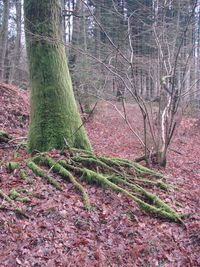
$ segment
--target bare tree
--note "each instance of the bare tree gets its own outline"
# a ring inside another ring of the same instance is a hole
[[[16,33],[14,49],[13,54],[11,61],[11,65],[9,73],[9,77],[8,79],[9,83],[13,83],[16,78],[15,76],[16,72],[19,68],[20,59],[21,51],[21,43],[22,25],[22,11],[21,13],[22,5],[21,0],[15,0],[15,4],[16,16]]]
[[[0,80],[3,81],[4,81],[4,76],[5,68],[4,64],[5,64],[6,53],[8,37],[8,29],[9,11],[9,0],[3,0],[3,16],[1,29],[0,34]]]
[[[198,2],[178,1],[172,4],[168,1],[162,2],[154,1],[154,6],[140,4],[137,9],[125,14],[125,18],[127,27],[127,37],[123,40],[126,44],[126,49],[121,45],[117,44],[109,33],[95,15],[94,11],[87,2],[82,0],[88,10],[88,13],[92,16],[96,26],[100,28],[107,40],[108,49],[109,53],[106,59],[96,57],[96,55],[87,55],[93,60],[98,62],[110,72],[111,76],[116,78],[120,86],[124,96],[132,97],[133,101],[137,104],[142,115],[143,121],[143,138],[130,123],[129,118],[130,114],[127,115],[125,97],[121,98],[124,114],[120,113],[127,123],[130,129],[140,142],[144,149],[144,155],[138,161],[143,159],[148,163],[156,163],[162,166],[166,165],[167,152],[176,128],[180,121],[182,113],[185,93],[190,91],[191,84],[198,82],[191,75],[194,50],[193,29],[195,25],[195,14]],[[141,8],[145,8],[145,17],[140,17],[141,20],[140,25],[146,24],[137,29],[137,33],[133,31],[132,26],[134,24],[135,14]],[[86,54],[89,52],[79,48],[79,52]],[[151,22],[146,23],[146,16],[151,18]],[[134,43],[137,38],[137,47]]]

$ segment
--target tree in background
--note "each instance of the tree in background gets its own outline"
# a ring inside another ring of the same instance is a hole
[[[40,0],[24,0],[25,27],[26,33],[27,50],[29,65],[31,85],[31,116],[29,132],[29,152],[36,150],[45,151],[55,148],[63,148],[67,143],[69,146],[91,150],[91,147],[80,118],[73,93],[71,81],[66,59],[64,46],[62,42],[61,25],[61,8],[59,0],[45,0],[41,2]]]
[[[22,0],[0,0],[0,10],[1,14],[0,18],[0,82],[12,83],[18,85],[22,87],[24,82],[27,83],[28,76],[27,73],[27,67],[25,63],[26,61],[25,56],[26,58],[25,47],[23,46],[22,37],[23,28],[22,17]]]
[[[21,48],[21,44],[22,26],[22,1],[20,0],[15,0],[14,3],[16,15],[15,22],[16,20],[16,33],[14,43],[13,53],[11,53],[10,66],[10,68],[8,76],[8,81],[9,83],[13,83],[15,79],[17,79],[16,75],[19,69],[20,62]]]
[[[0,32],[0,80],[3,81],[5,80],[5,64],[7,47],[8,37],[8,29],[9,13],[10,11],[9,6],[10,8],[9,0],[3,0],[3,12],[1,25]]]
[[[125,98],[130,102],[138,104],[144,120],[144,135],[140,141],[148,157],[156,154],[166,154],[167,149],[163,145],[163,139],[166,147],[170,143],[171,137],[180,120],[181,114],[187,105],[190,112],[197,109],[200,102],[199,83],[200,70],[199,63],[199,47],[200,19],[199,10],[200,0],[155,1],[139,0],[60,0],[62,8],[62,16],[64,23],[61,27],[63,31],[63,43],[65,44],[76,98],[84,112],[92,110],[92,103],[98,99],[113,100],[120,100],[124,108],[126,103]],[[26,73],[26,53],[23,47],[23,40],[20,36],[23,32],[21,22],[20,6],[21,0],[0,0],[0,41],[1,45],[0,49],[1,81],[9,82],[14,84],[21,85],[27,77]],[[141,136],[133,124],[132,128],[137,136]],[[9,17],[6,28],[4,21]],[[128,119],[128,114],[124,114],[124,118]],[[161,149],[165,153],[157,153]],[[158,156],[157,162],[161,160]],[[165,162],[165,155],[162,161]],[[169,104],[166,110],[167,103]]]
[[[79,50],[83,55],[88,53],[94,65],[96,57],[96,62],[100,63],[101,67],[97,66],[87,73],[89,78],[91,73],[97,71],[99,77],[103,77],[102,88],[106,90],[96,91],[101,98],[106,99],[114,92],[121,98],[123,102],[124,118],[129,125],[129,114],[126,114],[124,96],[126,96],[138,105],[142,115],[144,127],[143,137],[135,131],[135,126],[130,126],[131,130],[139,140],[144,149],[144,158],[148,162],[158,163],[160,165],[165,166],[166,162],[167,151],[173,136],[175,129],[179,124],[184,107],[183,103],[186,99],[185,96],[192,93],[193,84],[197,85],[198,81],[195,77],[196,69],[192,67],[194,61],[196,57],[195,47],[197,40],[194,28],[196,27],[196,13],[198,1],[192,1],[187,0],[174,2],[168,1],[163,2],[159,1],[131,1],[127,0],[121,1],[87,1],[79,0],[87,8],[85,12],[89,14],[91,22],[87,24],[88,28],[84,30],[84,37],[87,43],[87,51],[83,50],[83,42],[79,43]],[[77,60],[75,68],[79,67],[79,63]],[[114,90],[110,90],[112,81]]]

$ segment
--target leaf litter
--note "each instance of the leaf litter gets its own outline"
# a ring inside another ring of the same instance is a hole
[[[2,163],[0,167],[0,188],[7,194],[14,188],[24,197],[29,197],[31,201],[26,203],[16,203],[27,214],[28,218],[15,216],[11,207],[4,199],[0,199],[0,266],[74,266],[89,266],[93,267],[122,266],[161,266],[165,267],[180,266],[190,266],[195,267],[200,266],[200,161],[199,153],[200,145],[200,130],[197,118],[185,117],[182,122],[180,128],[175,137],[168,156],[169,161],[167,167],[163,172],[168,176],[169,181],[179,189],[171,192],[167,195],[160,193],[164,200],[181,213],[189,214],[184,221],[186,227],[148,216],[140,211],[131,200],[119,193],[117,194],[108,189],[104,189],[85,184],[94,208],[93,212],[86,212],[80,196],[70,183],[62,183],[62,192],[55,190],[52,186],[45,183],[40,177],[34,176],[31,172],[27,173],[33,183],[21,179],[18,171],[9,174]],[[96,153],[108,156],[115,156],[124,158],[133,159],[142,153],[142,149],[137,141],[130,132],[125,123],[111,106],[101,102],[88,122],[86,127]],[[27,131],[29,108],[27,92],[11,86],[0,84],[0,128],[16,138],[18,143],[0,144],[0,161],[8,162],[13,160],[19,162],[20,166],[24,167],[24,162],[29,156],[23,146],[17,149],[22,137],[27,137]],[[141,129],[139,117],[134,106],[128,104],[128,111],[133,125],[137,125],[137,130]],[[154,187],[153,192],[158,193]],[[179,151],[181,155],[175,152]]]

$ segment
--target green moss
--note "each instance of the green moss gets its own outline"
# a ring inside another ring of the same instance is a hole
[[[27,162],[27,166],[38,176],[42,177],[44,179],[50,184],[58,190],[61,190],[61,187],[59,183],[53,178],[47,174],[39,167],[32,161],[28,161],[30,162]]]
[[[0,197],[1,197],[7,201],[10,202],[12,202],[12,199],[8,196],[0,189]]]
[[[35,0],[26,0],[24,4],[25,12],[25,17],[27,49],[29,65],[31,85],[31,111],[29,132],[28,145],[29,151],[32,152],[35,150],[46,151],[54,148],[61,149],[66,146],[66,142],[70,147],[75,147],[91,151],[91,146],[83,126],[81,128],[82,122],[73,93],[72,84],[69,72],[65,53],[65,49],[61,42],[62,38],[60,31],[60,25],[61,9],[58,0],[43,1]],[[42,40],[37,37],[37,34],[49,37]],[[53,41],[49,40],[53,37]]]
[[[93,171],[87,169],[83,169],[83,173],[82,178],[84,178],[87,182],[91,183],[93,180],[93,182],[97,182],[102,185],[105,185],[109,187],[113,190],[119,192],[120,192],[126,195],[136,202],[140,208],[141,209],[146,212],[154,215],[160,217],[168,219],[173,221],[182,223],[182,221],[179,215],[172,209],[165,204],[158,198],[156,196],[152,195],[144,190],[141,192],[147,197],[153,201],[154,206],[145,202],[132,194],[128,191],[120,187],[114,183],[110,181],[104,176],[100,174]]]
[[[86,157],[76,156],[71,158],[72,160],[76,162],[80,162],[84,165],[85,164],[86,166],[95,167],[99,167],[105,171],[105,172],[107,171],[108,172],[121,174],[116,169],[106,164],[104,161],[100,160],[100,158],[96,157],[93,155],[89,155]]]
[[[142,210],[149,213],[178,222],[181,222],[181,218],[176,212],[176,211],[171,208],[166,204],[158,197],[148,192],[138,185],[134,184],[122,176],[113,175],[111,176],[107,176],[88,169],[87,168],[75,167],[69,164],[65,161],[60,161],[61,165],[65,166],[65,168],[69,168],[82,174],[81,179],[85,180],[89,183],[97,183],[97,184],[109,187],[116,191],[120,192],[128,196],[134,200]],[[84,164],[86,161],[87,165],[88,165],[98,163],[94,157],[90,158],[86,157],[81,157],[73,157],[73,160],[80,162]],[[126,186],[134,192],[132,193],[121,187],[116,184],[121,184]],[[159,181],[155,181],[155,185],[160,186],[165,186],[165,184]],[[112,164],[112,159],[108,159],[108,162],[105,158],[105,160],[108,164]],[[144,167],[145,173],[150,170]],[[116,166],[118,166],[119,163],[117,162]],[[142,178],[137,180],[142,181]],[[104,167],[106,165],[100,165]],[[158,185],[159,182],[162,185]],[[130,164],[128,161],[128,165]],[[138,198],[141,197],[142,199]],[[132,162],[131,165],[132,168]],[[148,181],[153,182],[154,181]],[[144,180],[147,181],[149,180]]]
[[[10,173],[19,168],[19,163],[15,162],[8,162],[6,165],[8,172],[10,172]]]
[[[18,197],[20,197],[20,194],[16,191],[17,190],[13,188],[13,189],[10,190],[9,195],[10,199],[14,200]]]
[[[14,188],[10,190],[9,194],[9,198],[12,200],[18,201],[19,202],[26,203],[32,201],[27,197],[21,197],[19,192]]]
[[[26,203],[31,202],[30,198],[26,197],[18,197],[14,200],[24,203]]]
[[[84,156],[85,155],[94,156],[94,153],[92,151],[83,149],[73,148],[75,147],[70,147],[69,150],[69,152],[73,154],[73,155],[76,154]]]
[[[95,183],[101,186],[110,188],[114,191],[122,193],[132,199],[138,206],[142,210],[155,216],[168,219],[176,222],[183,223],[178,213],[166,204],[160,198],[144,189],[139,183],[143,184],[148,183],[159,186],[167,187],[167,185],[161,181],[157,180],[156,181],[150,180],[139,177],[134,177],[133,180],[130,174],[129,175],[130,168],[135,170],[140,168],[147,176],[147,174],[152,178],[153,174],[157,173],[137,164],[136,165],[132,162],[127,160],[105,158],[96,156],[90,153],[84,153],[84,150],[78,149],[71,149],[70,147],[69,151],[71,155],[67,160],[58,160],[56,161],[50,157],[45,153],[39,156],[38,162],[45,165],[65,179],[66,179],[73,183],[76,188],[81,192],[85,205],[88,209],[92,209],[88,195],[83,186],[79,183],[74,175],[76,175],[88,183]],[[104,173],[98,173],[102,171]]]
[[[88,195],[83,187],[76,179],[72,173],[67,170],[61,165],[57,162],[56,162],[51,158],[47,156],[45,158],[45,164],[46,164],[50,167],[62,177],[65,179],[69,179],[72,183],[81,193],[82,194],[84,203],[86,208],[89,210],[91,209],[91,206],[90,201]]]
[[[20,178],[30,184],[32,184],[33,181],[32,180],[30,177],[28,177],[25,171],[26,170],[20,169],[19,174]]]
[[[137,163],[130,160],[117,158],[111,158],[110,160],[114,162],[112,163],[117,165],[117,164],[121,166],[132,168],[140,174],[143,175],[153,175],[154,177],[163,178],[164,178],[162,174],[160,173],[143,166]]]
[[[170,189],[168,188],[172,188],[172,186],[165,183],[161,181],[155,181],[147,179],[142,178],[138,177],[140,178],[134,178],[134,180],[135,182],[143,185],[154,186],[155,186],[161,189],[166,191]]]
[[[114,175],[107,177],[108,180],[114,183],[118,184],[122,184],[128,186],[128,188],[132,189],[135,192],[140,192],[140,188],[136,185],[131,183],[122,177]]]

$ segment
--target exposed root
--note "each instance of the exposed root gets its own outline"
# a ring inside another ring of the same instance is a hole
[[[156,196],[148,192],[138,185],[135,185],[129,182],[121,177],[115,175],[108,177],[93,171],[86,168],[75,167],[69,164],[68,164],[64,161],[60,161],[60,165],[61,163],[65,168],[69,168],[73,170],[82,174],[81,179],[83,179],[87,182],[90,183],[94,182],[101,185],[107,186],[114,190],[122,193],[128,196],[134,200],[142,210],[146,211],[146,212],[178,222],[181,222],[181,219],[179,215],[159,198]],[[141,197],[145,199],[147,201],[151,203],[151,204],[146,203],[128,191],[118,186],[117,184],[121,184],[125,185],[133,191],[133,192],[140,193]]]
[[[135,196],[126,190],[120,187],[114,183],[110,181],[104,176],[93,171],[87,169],[83,169],[83,173],[82,178],[89,182],[94,181],[92,182],[97,182],[102,185],[105,185],[109,187],[115,191],[120,192],[126,195],[135,201],[142,210],[148,213],[149,213],[177,222],[182,222],[181,219],[177,213],[157,197],[147,192],[141,188],[140,191],[141,189],[142,194],[152,200],[155,206],[149,204],[144,202],[144,201]]]
[[[81,192],[86,209],[90,210],[91,209],[91,205],[90,202],[89,197],[84,188],[76,179],[72,173],[67,170],[61,165],[48,156],[46,156],[44,162],[46,164],[54,171],[58,173],[62,178],[66,179],[66,178],[70,180],[73,185]]]
[[[110,160],[117,163],[115,164],[120,164],[122,166],[132,168],[136,170],[140,175],[145,175],[147,174],[155,176],[153,177],[164,178],[162,174],[145,167],[135,162],[129,161],[131,160],[117,158],[113,158]]]
[[[133,183],[145,184],[158,187],[164,190],[168,190],[170,186],[160,180],[155,181],[147,179],[145,179],[142,177],[134,176],[134,177],[129,174],[125,168],[125,167],[132,168],[135,172],[140,174],[141,175],[153,175],[157,177],[163,178],[162,175],[138,164],[124,160],[121,161],[125,161],[121,164],[126,166],[123,168],[118,161],[120,159],[113,159],[102,157],[98,157],[85,155],[84,157],[79,156],[75,156],[71,158],[74,162],[80,163],[87,167],[93,167],[95,166],[104,170],[102,171],[107,173],[114,174],[115,174],[119,176],[122,176],[128,180],[132,180],[135,182]]]
[[[165,183],[161,181],[153,181],[148,179],[138,178],[134,178],[134,181],[139,184],[151,186],[155,186],[163,190],[167,190],[166,191],[170,188],[172,188],[172,186]]]
[[[121,173],[121,172],[105,163],[105,162],[101,160],[102,159],[94,156],[86,157],[75,156],[77,157],[72,157],[72,159],[73,161],[88,165],[89,166],[95,166],[95,165],[104,169],[105,170],[112,172],[110,173],[115,173],[120,175]]]
[[[32,179],[29,177],[27,175],[25,171],[26,170],[20,169],[19,171],[19,175],[21,179],[25,181],[29,184],[32,184]]]
[[[18,216],[26,218],[29,218],[23,211],[16,206],[14,201],[7,195],[1,190],[0,191],[0,197],[7,201],[11,206],[14,213]],[[2,209],[2,206],[1,207]]]
[[[27,197],[21,197],[19,192],[14,188],[9,192],[9,195],[10,199],[16,201],[24,203],[30,202],[30,199]]]
[[[99,157],[89,152],[84,153],[84,150],[74,149],[70,148],[67,155],[71,155],[65,160],[55,160],[46,154],[41,154],[27,164],[29,168],[33,170],[35,174],[45,178],[49,176],[43,172],[37,164],[42,164],[48,167],[53,171],[59,174],[64,179],[68,180],[81,192],[86,209],[91,209],[91,204],[87,193],[83,186],[78,182],[76,176],[88,183],[96,183],[102,186],[106,186],[131,198],[138,206],[142,210],[149,214],[171,220],[175,222],[183,223],[180,216],[176,212],[176,211],[163,202],[160,198],[144,189],[143,184],[151,185],[159,187],[166,190],[169,186],[162,181],[163,176],[156,172],[131,161],[122,159],[114,158]],[[150,175],[151,179],[147,179]],[[156,176],[156,180],[152,179]]]
[[[10,173],[19,168],[19,163],[15,162],[8,162],[6,165],[8,172]]]
[[[87,155],[94,155],[93,152],[86,150],[74,148],[72,148],[70,146],[69,151],[72,155],[77,154],[84,155],[82,156]]]
[[[28,161],[30,162],[27,162],[27,166],[37,175],[43,178],[44,179],[50,184],[58,190],[61,190],[61,187],[59,183],[53,178],[47,174],[37,165],[32,161]]]
[[[5,132],[1,130],[0,131],[0,143],[5,143],[9,142],[12,138]]]
[[[11,203],[12,201],[12,199],[1,190],[0,191],[0,197],[6,200],[6,201]]]

